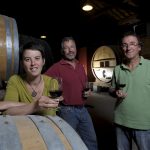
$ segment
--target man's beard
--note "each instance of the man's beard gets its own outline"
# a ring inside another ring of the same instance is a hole
[[[75,56],[67,57],[63,54],[63,58],[66,60],[71,61],[75,59]]]

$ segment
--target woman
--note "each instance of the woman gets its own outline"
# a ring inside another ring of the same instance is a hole
[[[23,104],[22,106],[12,107],[8,108],[5,112],[5,114],[14,115],[26,115],[30,114],[49,115],[56,115],[56,107],[57,109],[59,103],[58,99],[51,99],[49,93],[49,88],[51,79],[52,78],[41,74],[42,69],[45,63],[45,59],[44,48],[38,43],[34,42],[30,42],[23,46],[23,50],[21,52],[20,58],[22,67],[23,67],[25,73],[22,75],[14,75],[9,79],[8,84],[6,88],[6,94],[4,98],[4,101],[8,101],[19,102]]]

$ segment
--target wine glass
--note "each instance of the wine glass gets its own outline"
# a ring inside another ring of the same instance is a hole
[[[50,89],[49,90],[50,96],[53,100],[60,101],[62,100],[58,99],[62,94],[62,78],[60,77],[53,77],[50,82]],[[59,107],[60,106],[56,107],[56,111],[57,111],[61,108]]]
[[[126,90],[126,84],[124,83],[119,83],[118,85],[118,89],[119,91],[120,89],[119,94],[121,94],[121,97],[119,98],[124,99],[127,95],[127,90],[126,92],[127,88]]]
[[[90,82],[87,81],[85,84],[82,95],[85,100],[86,98],[87,100],[88,96],[90,96],[91,90],[91,86]]]
[[[87,81],[84,88],[84,91],[89,91],[90,89],[90,82]]]
[[[119,87],[119,89],[123,90],[123,88],[127,85],[123,83],[118,85]]]
[[[56,99],[62,95],[62,78],[60,77],[53,77],[50,82],[50,90],[49,90],[51,98]]]

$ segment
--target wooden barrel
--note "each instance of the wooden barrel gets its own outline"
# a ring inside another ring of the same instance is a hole
[[[79,136],[71,126],[58,116],[40,116],[36,115],[18,116],[11,116],[7,115],[5,116],[0,116],[0,149],[3,150],[88,150],[87,148]]]
[[[114,67],[122,61],[122,59],[123,55],[121,50],[116,46],[102,46],[98,48],[97,48],[94,54],[93,55],[91,63],[91,66],[94,77],[95,76],[97,84],[99,84],[101,86],[109,86],[112,78],[113,72]]]
[[[0,76],[2,80],[7,81],[10,76],[15,73],[18,73],[19,59],[19,47],[18,32],[17,25],[15,19],[2,15],[0,15]]]

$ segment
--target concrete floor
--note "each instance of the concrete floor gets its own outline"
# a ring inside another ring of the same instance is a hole
[[[86,104],[89,112],[90,112],[94,125],[97,136],[99,148],[99,150],[116,150],[115,132],[113,124],[113,112],[115,104],[115,99],[110,96],[109,95],[107,92],[103,92],[99,93],[93,93],[93,95],[88,98]],[[137,149],[134,143],[133,144],[133,150],[137,150]]]

